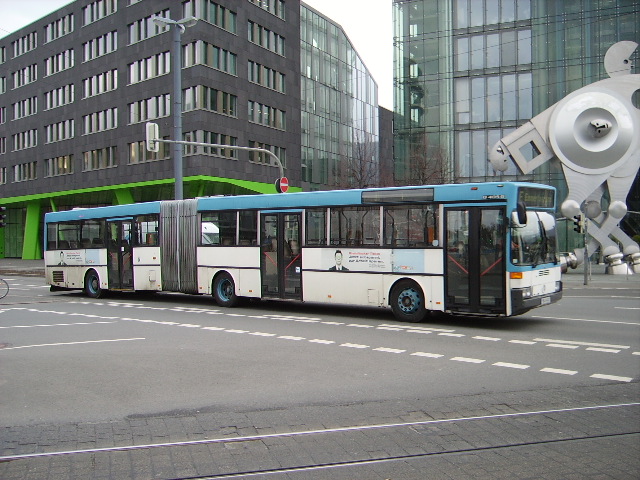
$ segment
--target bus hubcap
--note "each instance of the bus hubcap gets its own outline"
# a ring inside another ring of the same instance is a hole
[[[401,310],[406,313],[410,313],[416,310],[420,302],[419,294],[413,289],[407,289],[402,291],[398,299],[398,304]]]

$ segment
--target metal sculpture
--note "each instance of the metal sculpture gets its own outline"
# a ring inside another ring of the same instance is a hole
[[[640,249],[637,243],[620,229],[619,224],[627,212],[626,199],[640,167],[640,108],[632,102],[640,97],[640,75],[631,73],[632,65],[630,59],[638,44],[631,41],[623,41],[610,46],[604,58],[604,66],[610,78],[595,82],[571,93],[498,142],[490,151],[489,159],[494,169],[505,172],[511,159],[525,175],[555,157],[560,161],[569,191],[561,206],[561,213],[569,220],[581,214],[590,219],[586,249],[589,256],[600,247],[607,263],[609,273],[626,273],[629,267],[640,274]],[[602,199],[607,190],[609,195],[609,203],[606,213],[602,208]],[[578,263],[584,261],[582,250],[575,250]],[[532,150],[535,156],[528,158],[524,155]],[[621,252],[617,241],[623,246]]]

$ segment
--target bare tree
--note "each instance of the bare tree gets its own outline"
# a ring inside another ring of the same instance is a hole
[[[455,181],[455,173],[446,153],[440,145],[435,143],[431,143],[427,133],[411,135],[409,146],[409,171],[406,180],[409,185],[422,185],[450,183]]]
[[[345,146],[347,152],[341,155],[335,173],[335,186],[338,188],[348,189],[357,188],[365,188],[378,186],[380,180],[378,142],[374,141],[371,136],[359,130],[354,129],[353,142],[351,146]]]

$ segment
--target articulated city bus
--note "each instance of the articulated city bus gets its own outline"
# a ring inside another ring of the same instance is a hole
[[[242,298],[294,300],[330,304],[389,307],[400,321],[421,322],[429,312],[510,316],[560,300],[562,293],[561,269],[557,253],[554,188],[543,185],[510,182],[378,188],[260,195],[224,196],[70,210],[46,214],[45,242],[46,280],[53,288],[82,289],[90,297],[100,297],[108,291],[165,291],[212,295],[219,307],[234,307]]]

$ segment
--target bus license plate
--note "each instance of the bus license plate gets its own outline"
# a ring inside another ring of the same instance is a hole
[[[543,297],[541,300],[541,305],[546,305],[551,304],[551,297]]]

